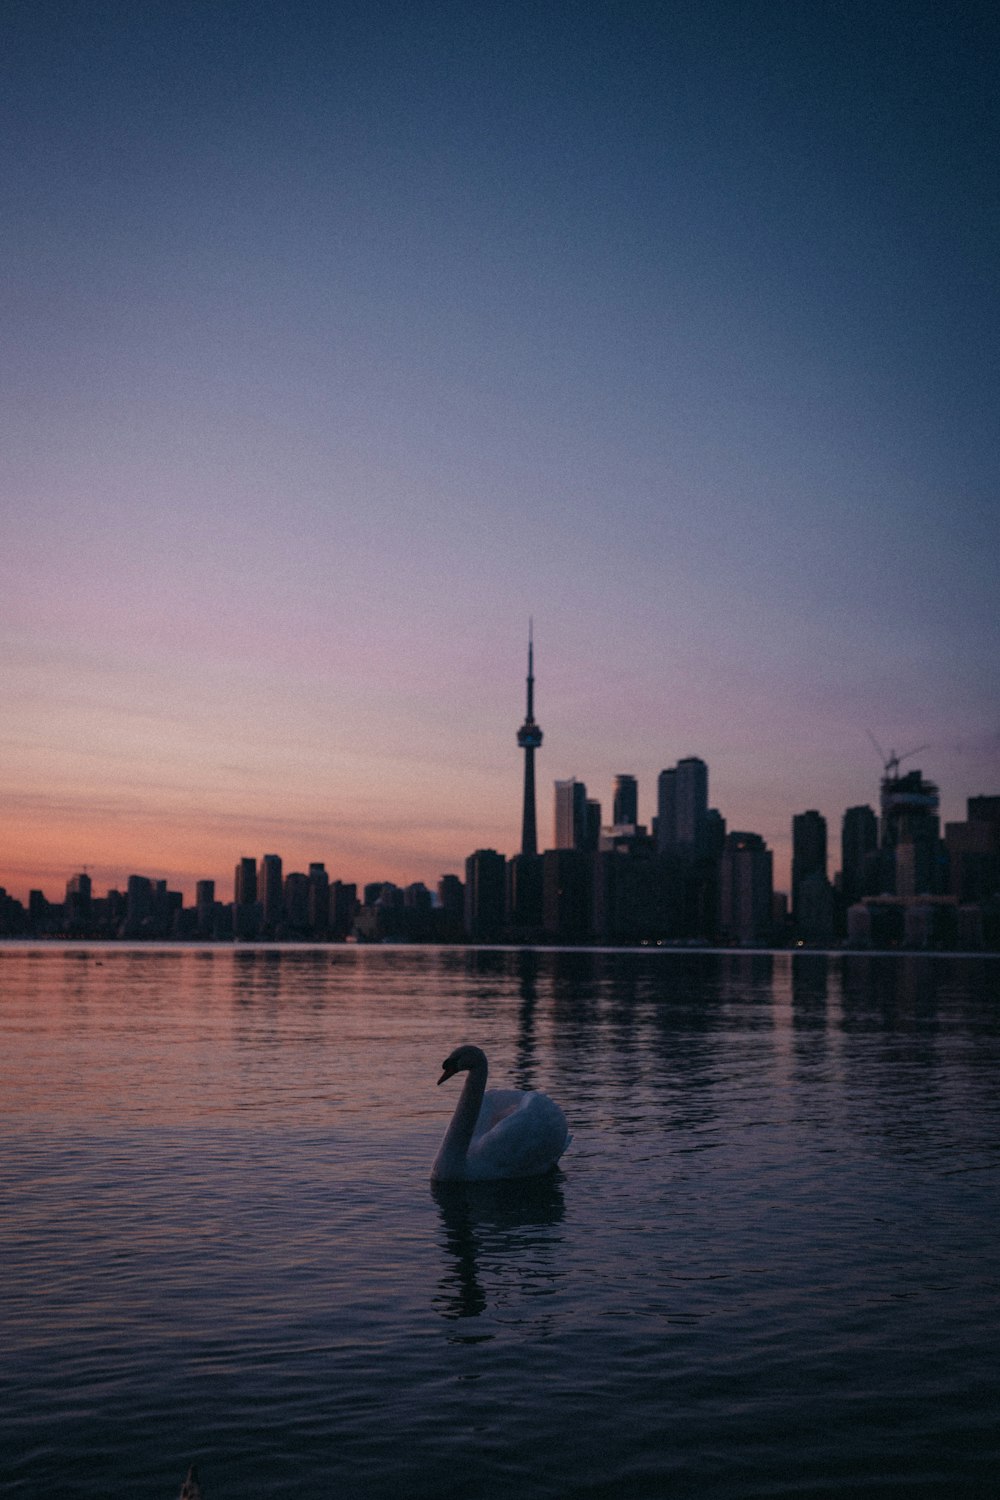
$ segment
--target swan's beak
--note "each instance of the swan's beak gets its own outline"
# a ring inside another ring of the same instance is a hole
[[[445,1065],[443,1072],[437,1082],[438,1086],[439,1086],[453,1076],[456,1070]]]

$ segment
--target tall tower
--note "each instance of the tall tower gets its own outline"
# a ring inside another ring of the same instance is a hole
[[[524,722],[517,733],[517,742],[525,752],[521,855],[537,855],[537,839],[534,761],[535,750],[541,745],[543,737],[542,730],[534,720],[533,709],[534,678],[533,673],[533,643],[531,622],[529,622],[527,691],[527,709]]]

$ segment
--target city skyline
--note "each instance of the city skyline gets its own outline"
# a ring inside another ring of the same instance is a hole
[[[553,781],[551,835],[538,837],[539,850],[580,846],[587,805],[600,809],[600,829],[610,829],[623,791],[632,806],[642,781],[628,772],[617,772],[608,798],[589,797],[586,782],[576,777]],[[316,840],[306,840],[307,857],[261,853],[234,856],[219,869],[228,869],[236,858],[232,899],[239,901],[240,866],[264,869],[272,858],[289,873],[298,865],[304,873],[318,863],[328,867],[329,878],[352,883],[360,889],[367,884],[390,881],[402,887],[423,884],[433,891],[442,877],[458,874],[464,867],[469,851],[454,860],[452,866],[429,874],[390,874],[386,868],[365,872],[363,877],[319,847]],[[789,813],[787,838],[774,840],[761,830],[752,831],[763,840],[772,856],[776,847],[787,847],[787,859],[776,871],[775,890],[783,890],[794,903],[797,830],[804,825],[814,826],[817,818],[825,825],[822,834],[822,866],[831,879],[840,869],[840,831],[843,820],[861,812],[870,813],[874,828],[881,825],[876,809],[880,799],[873,793],[866,802],[854,803],[833,814],[812,809]],[[110,889],[124,889],[130,876],[137,874],[164,881],[193,903],[197,885],[208,879],[224,891],[226,884],[218,869],[197,871],[189,880],[172,878],[173,874],[147,856],[132,868],[111,875],[92,859],[62,865],[49,882],[59,887],[56,896],[39,881],[21,891],[0,879],[0,888],[26,905],[30,889],[41,890],[48,900],[60,901],[68,879],[81,872],[89,874],[95,889],[102,884]],[[700,786],[699,805],[708,810],[707,778],[710,768],[700,757],[680,756],[675,767],[661,769],[653,785],[649,815],[644,817],[641,798],[637,803],[638,821],[655,842],[656,821],[664,818],[664,782],[674,782],[678,773],[691,768]],[[693,848],[698,844],[690,808],[684,805],[692,793],[687,789],[675,809],[676,792],[670,797],[671,820],[676,820],[674,837]],[[993,795],[981,789],[961,797],[961,806],[952,816],[942,796],[940,826],[965,820],[968,799]],[[512,820],[516,812],[523,839],[525,795],[523,786],[519,800],[515,793],[518,782],[511,769]],[[896,775],[920,774],[920,768],[908,764],[913,757],[896,757],[893,751],[892,760],[883,764],[883,771],[894,765]],[[537,728],[533,716],[533,651],[529,646],[528,711],[525,722]],[[499,851],[508,859],[526,850],[513,838],[499,844]],[[749,820],[727,815],[725,807],[717,809],[729,829],[749,827]],[[492,848],[497,846],[481,839],[469,847]],[[272,844],[282,842],[280,830],[273,830]],[[827,826],[833,830],[827,854]],[[560,814],[560,795],[566,802]],[[536,743],[542,742],[539,730]]]
[[[651,822],[660,771],[692,755],[711,766],[713,806],[773,849],[776,884],[788,890],[792,815],[817,808],[835,828],[845,808],[876,801],[881,768],[868,732],[890,751],[929,745],[916,762],[942,787],[941,820],[961,820],[965,799],[1000,786],[1000,637],[995,598],[1000,223],[995,178],[1000,132],[992,59],[1000,49],[1000,17],[973,3],[749,8],[722,1],[609,7],[272,3],[182,13],[156,0],[140,9],[20,7],[6,29],[0,143],[9,198],[0,263],[8,290],[0,466],[0,886],[53,892],[86,863],[103,886],[141,869],[187,892],[246,852],[279,848],[295,870],[319,858],[351,880],[435,881],[481,845],[514,854],[521,842],[523,755],[511,741],[523,697],[523,629],[533,614],[542,744],[536,755],[538,844],[549,840],[552,783],[577,776],[610,812],[616,775],[637,777],[640,820]]]

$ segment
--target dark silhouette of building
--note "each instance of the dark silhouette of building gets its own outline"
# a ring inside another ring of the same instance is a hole
[[[543,855],[515,855],[506,864],[506,911],[508,935],[512,941],[525,942],[539,938],[542,926]]]
[[[537,854],[537,839],[534,752],[542,745],[543,732],[534,719],[533,700],[534,686],[533,663],[533,637],[530,623],[529,629],[526,713],[525,719],[517,734],[517,742],[524,752],[524,772],[522,818],[521,855],[532,856]]]
[[[281,856],[274,854],[264,854],[261,860],[258,872],[258,894],[261,902],[264,927],[273,934],[280,926],[283,918],[283,873]]]
[[[704,852],[705,840],[705,826],[708,807],[708,768],[706,763],[698,757],[690,756],[678,761],[676,769],[675,796],[675,840],[681,850],[697,856]]]
[[[593,860],[598,857],[579,849],[556,848],[545,852],[543,856],[543,923],[545,935],[552,942],[579,943],[587,941],[592,930],[592,874]]]
[[[465,929],[467,937],[474,942],[496,942],[502,938],[505,922],[505,875],[506,861],[503,855],[492,849],[479,849],[467,858],[465,869]]]
[[[587,844],[588,832],[587,796],[585,784],[575,778],[555,781],[555,793],[554,848],[584,850]]]
[[[982,903],[1000,895],[1000,797],[979,796],[967,799],[967,820],[945,825],[945,845],[947,853],[949,891],[960,903]]]
[[[681,935],[682,872],[675,857],[656,855],[651,838],[647,837],[642,847],[619,847],[601,852],[591,857],[592,876],[590,926],[592,935],[598,942],[635,944],[673,939]]]
[[[876,881],[878,834],[877,819],[872,808],[866,804],[847,809],[843,815],[841,837],[841,897],[846,906],[850,906],[866,894],[873,894]]]
[[[329,923],[329,878],[323,862],[313,862],[309,864],[308,928],[310,936],[319,940],[324,940],[328,937]]]
[[[252,857],[242,857],[234,870],[234,897],[232,909],[233,937],[241,941],[253,941],[259,937],[262,923],[262,910],[258,900],[258,884],[256,863]]]
[[[816,809],[792,816],[791,916],[798,935],[808,941],[827,940],[832,934],[832,901],[824,902],[823,892],[827,885],[827,825],[825,819]]]
[[[708,810],[708,766],[701,758],[691,756],[681,759],[675,767],[662,771],[658,779],[656,832],[657,846],[661,853],[678,853],[697,858],[707,853],[708,835],[707,826]]]
[[[195,909],[196,913],[195,930],[198,937],[204,940],[211,938],[216,933],[216,915],[215,884],[214,880],[205,879],[197,882]]]
[[[883,891],[905,897],[939,892],[942,884],[943,860],[938,812],[939,798],[937,786],[924,779],[919,769],[900,776],[897,767],[881,781],[881,810],[880,847]]]
[[[439,880],[437,889],[438,905],[436,915],[439,940],[444,942],[461,941],[464,931],[464,884],[458,875],[450,873],[442,876]]]
[[[241,906],[249,905],[256,902],[258,898],[258,888],[256,864],[252,857],[242,857],[234,870],[234,901],[236,905]]]
[[[628,774],[620,774],[615,777],[613,797],[613,809],[612,820],[614,825],[619,826],[630,825],[635,827],[638,823],[638,805],[637,782],[635,776]]]
[[[330,936],[337,941],[344,941],[352,930],[358,908],[356,884],[336,880],[331,883],[329,895],[330,929]]]
[[[126,908],[123,931],[126,937],[150,936],[153,924],[153,893],[152,882],[146,877],[133,874],[128,877],[126,893]]]
[[[722,936],[732,942],[746,945],[763,944],[772,940],[773,886],[772,856],[761,836],[755,833],[733,832],[727,835],[722,855],[720,883],[720,927]]]
[[[660,773],[657,783],[657,816],[655,822],[655,842],[658,853],[672,861],[679,888],[680,936],[707,938],[715,935],[718,923],[720,895],[720,863],[725,837],[725,821],[717,810],[708,807],[708,766],[701,758],[688,755]]]
[[[92,882],[86,871],[73,876],[67,881],[64,908],[64,930],[71,935],[83,935],[90,932],[93,918],[92,903]]]

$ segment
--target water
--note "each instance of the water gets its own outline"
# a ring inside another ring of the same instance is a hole
[[[0,1172],[0,1494],[41,1500],[175,1497],[189,1461],[198,1462],[207,1498],[558,1497],[995,1497],[998,1491],[997,1332],[1000,1312],[1000,959],[385,949],[169,949],[0,946],[0,1077],[3,1112]],[[443,1056],[464,1039],[488,1050],[494,1082],[545,1088],[563,1104],[575,1136],[561,1171],[546,1181],[431,1190],[427,1174],[459,1085],[434,1086]]]

